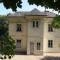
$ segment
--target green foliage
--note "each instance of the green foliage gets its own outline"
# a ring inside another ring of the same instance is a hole
[[[59,11],[60,11],[60,0],[28,0],[28,2],[31,6],[31,4],[36,4],[38,6],[39,5],[43,6],[47,8],[51,8],[56,10]],[[6,8],[7,9],[11,8],[13,11],[17,11],[16,10],[17,7],[21,8],[22,7],[21,3],[22,5],[22,0],[0,0],[0,3],[4,3],[3,4]]]
[[[21,2],[22,4],[21,0],[0,0],[0,3],[4,3],[3,4],[6,8],[7,9],[11,8],[13,11],[16,11],[16,8],[19,7],[21,8]]]
[[[60,15],[59,15],[55,17],[54,18],[52,22],[52,26],[55,28],[60,28]]]
[[[34,4],[44,6],[47,8],[51,8],[55,10],[60,11],[60,0],[28,0],[29,4]]]
[[[10,35],[9,37],[8,29],[8,25],[5,20],[0,20],[0,54],[3,56],[4,55],[3,59],[4,57],[4,59],[8,56],[9,57],[10,55],[12,58],[15,53],[15,40],[12,39]]]

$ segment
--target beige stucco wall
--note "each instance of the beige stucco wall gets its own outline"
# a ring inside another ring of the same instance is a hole
[[[27,20],[29,21],[28,24],[28,41],[27,45],[28,43],[27,47],[27,51],[28,49],[27,54],[30,54],[30,42],[33,42],[34,44],[34,54],[38,55],[42,55],[43,53],[43,28],[44,30],[43,25],[43,21],[42,20],[44,19],[39,16],[38,18],[36,17],[29,17],[31,18]],[[39,21],[39,27],[37,29],[36,27],[34,28],[33,29],[32,22],[35,20]],[[41,43],[40,50],[37,50],[37,42],[40,42]]]
[[[27,51],[27,24],[25,20],[22,18],[21,20],[18,16],[18,18],[12,17],[14,18],[9,18],[9,33],[12,38],[16,41],[17,40],[21,40],[21,48],[16,48],[16,51]],[[18,24],[22,24],[22,31],[21,32],[17,32],[16,29],[16,25]],[[18,22],[18,20],[19,20],[19,21]]]
[[[44,18],[44,41],[43,39],[44,43],[43,41],[44,45],[43,48],[44,46],[43,50],[45,55],[51,55],[51,52],[53,56],[54,53],[60,53],[60,45],[59,47],[60,43],[60,29],[57,29],[53,28],[53,32],[48,32],[48,23],[49,25],[52,21],[52,18]],[[48,48],[48,40],[53,40],[53,48]]]
[[[60,51],[60,29],[52,29],[55,31],[51,32],[48,32],[48,24],[50,24],[53,18],[42,16],[27,16],[23,17],[8,17],[9,25],[9,33],[16,42],[16,39],[21,39],[22,41],[22,48],[18,49],[15,50],[22,51],[27,51],[27,54],[30,54],[30,42],[34,42],[34,54],[38,54],[36,55],[41,54],[39,55],[45,54],[46,56],[46,54],[49,55],[51,53],[59,53]],[[22,32],[16,32],[16,25],[17,23],[21,23],[22,25]],[[37,28],[33,28],[32,25],[32,21],[34,20],[38,20],[39,22],[39,27]],[[53,48],[48,48],[48,40],[53,40]],[[40,48],[42,49],[38,50],[37,49],[37,42],[41,42],[41,47]],[[49,54],[47,54],[47,53],[48,53]]]

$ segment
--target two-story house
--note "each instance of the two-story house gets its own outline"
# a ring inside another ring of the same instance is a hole
[[[27,12],[22,11],[24,12],[17,12],[12,14],[8,14],[7,19],[9,22],[9,33],[14,40],[15,40],[16,44],[16,52],[25,53],[29,55],[52,55],[58,53],[56,54],[60,54],[60,29],[56,29],[52,28],[51,23],[53,19],[53,17],[54,17],[57,15],[51,12],[46,11],[44,12],[40,12],[39,10],[35,9],[31,10],[33,11]]]

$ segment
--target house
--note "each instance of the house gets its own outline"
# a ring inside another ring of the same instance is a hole
[[[16,52],[25,53],[28,55],[42,55],[40,56],[45,55],[52,55],[58,53],[56,54],[60,54],[60,29],[58,29],[52,28],[51,23],[53,19],[53,18],[57,15],[51,12],[45,11],[46,12],[41,12],[37,9],[33,9],[32,11],[28,12],[17,12],[12,14],[8,14],[7,19],[9,22],[9,35],[15,40],[16,44]]]

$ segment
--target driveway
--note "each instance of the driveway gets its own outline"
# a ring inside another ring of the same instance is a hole
[[[10,60],[39,60],[43,57],[41,56],[39,56],[29,55],[16,55]]]

